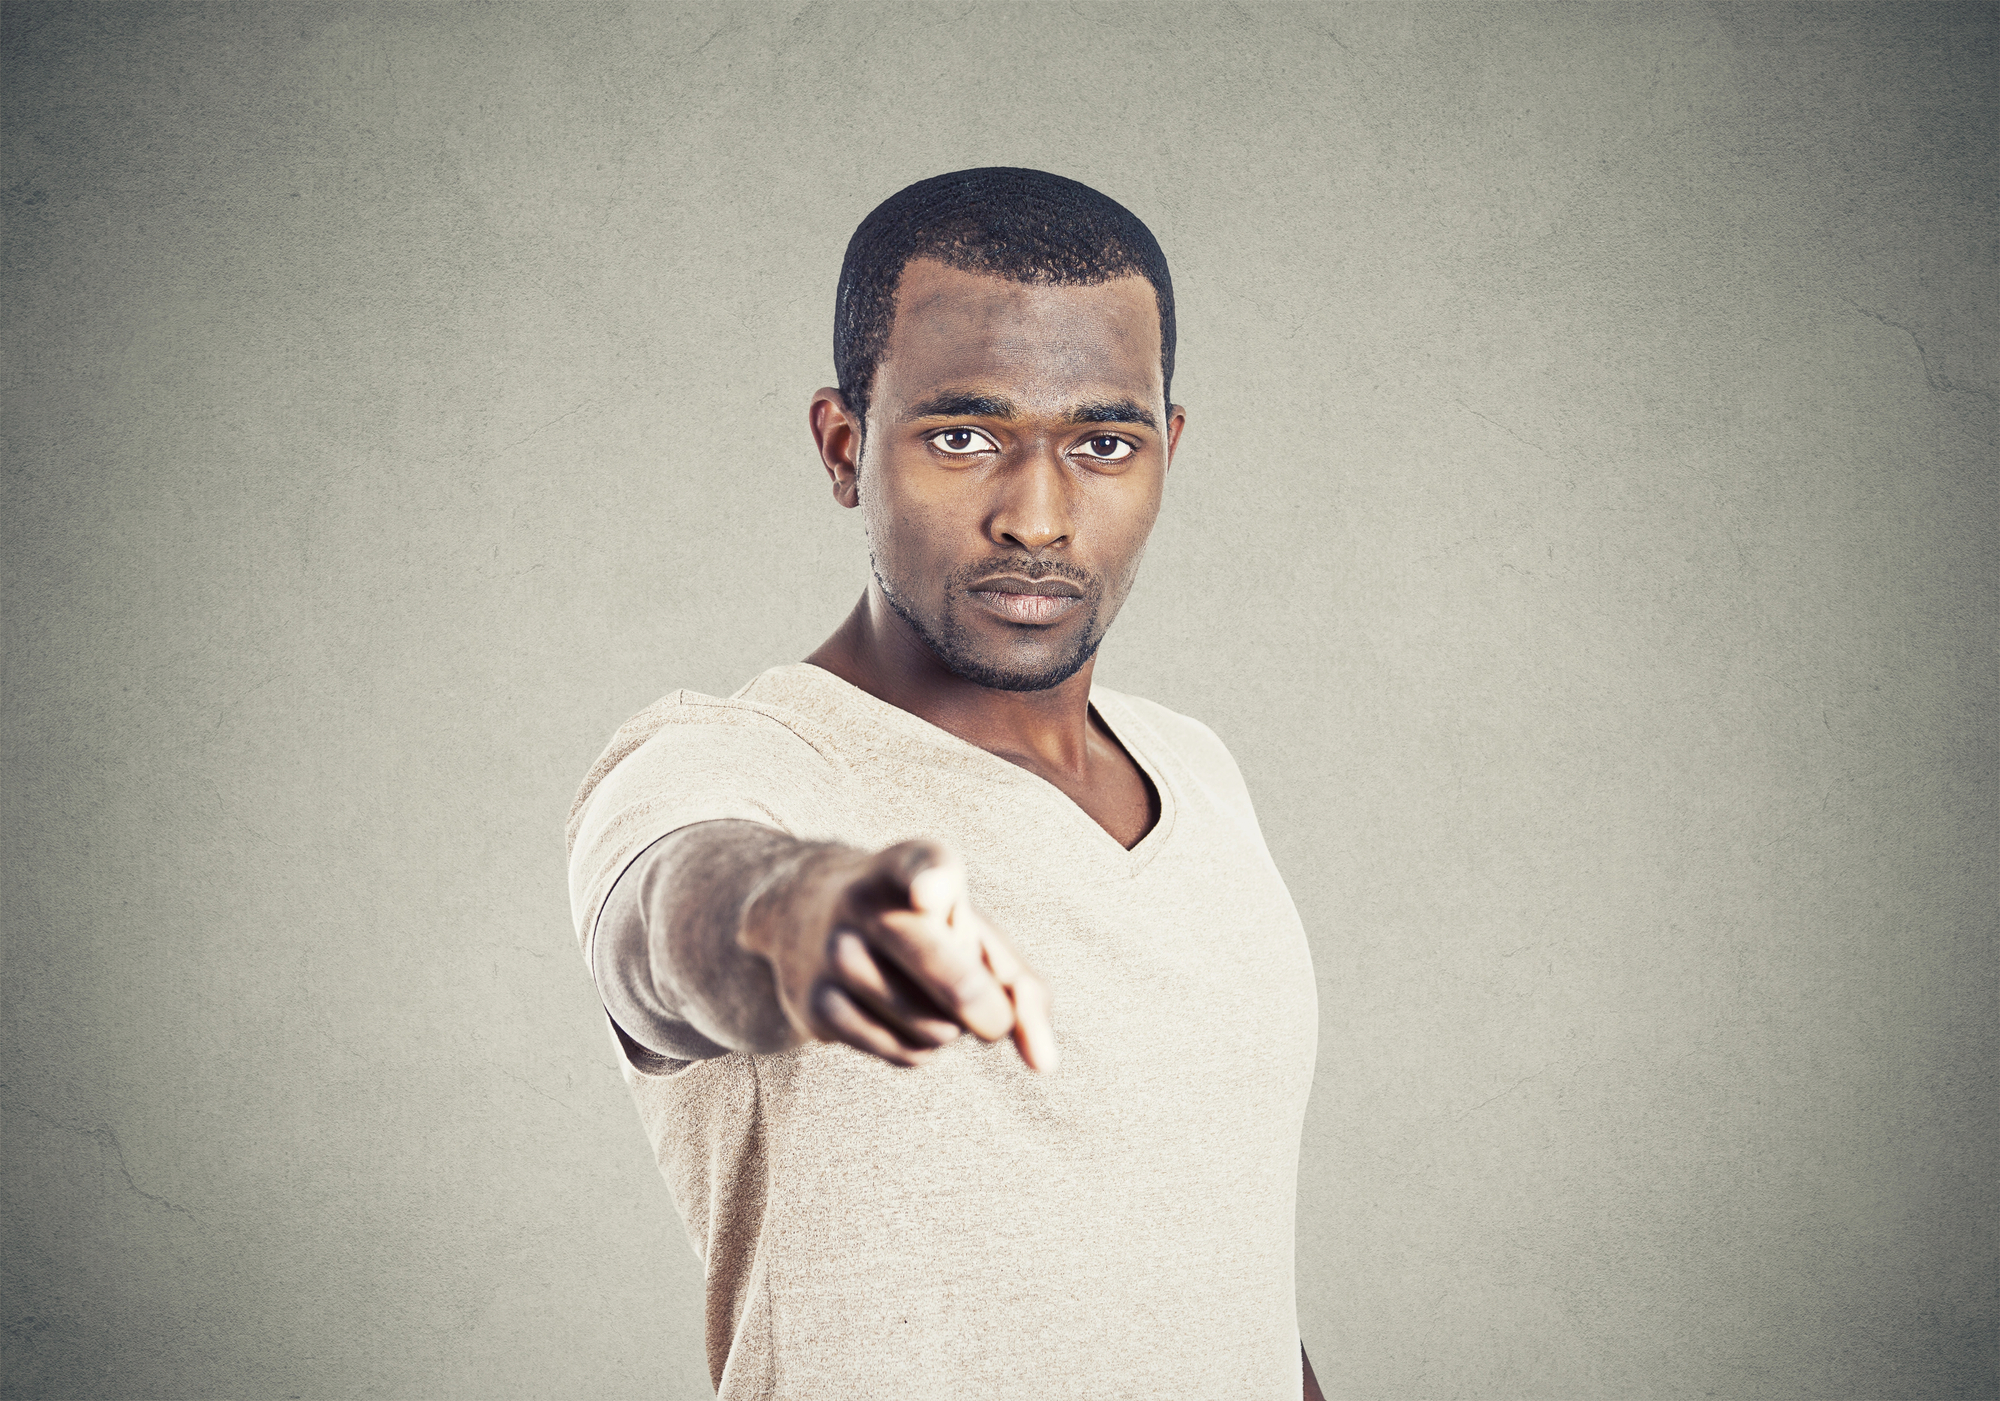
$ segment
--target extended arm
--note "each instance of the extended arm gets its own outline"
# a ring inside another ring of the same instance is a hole
[[[1055,1053],[1046,987],[969,903],[959,862],[935,844],[905,842],[876,854],[826,843],[807,843],[749,821],[715,821],[686,827],[654,843],[628,866],[605,903],[593,945],[593,973],[608,1011],[628,1038],[659,1054],[682,1060],[739,1051],[778,1052],[810,1039],[841,1041],[901,1065],[919,1065],[963,1027],[990,1041],[1012,1032],[1030,1066],[1052,1066]]]
[[[801,1040],[779,1005],[770,963],[742,947],[739,938],[745,906],[761,884],[787,867],[800,873],[817,858],[822,863],[842,848],[806,845],[772,828],[745,821],[719,821],[689,826],[660,839],[631,862],[614,885],[598,921],[592,972],[607,1010],[626,1035],[651,1051],[676,1058],[700,1058],[737,1050],[768,1052],[786,1050]]]

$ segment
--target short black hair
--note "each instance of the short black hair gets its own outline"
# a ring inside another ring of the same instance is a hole
[[[957,269],[1003,277],[1017,282],[1089,285],[1128,275],[1144,276],[1154,288],[1159,315],[1163,382],[1170,404],[1175,348],[1174,300],[1167,263],[1155,237],[1141,220],[1108,196],[1077,181],[1031,168],[989,167],[946,173],[912,184],[889,197],[862,220],[848,244],[838,284],[834,333],[835,366],[839,390],[858,424],[864,423],[876,367],[889,339],[900,277],[910,260],[929,257]]]

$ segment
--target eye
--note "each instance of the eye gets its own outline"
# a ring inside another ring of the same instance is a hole
[[[1104,434],[1091,437],[1078,447],[1077,451],[1088,459],[1099,462],[1116,462],[1131,456],[1136,450],[1135,445],[1123,438],[1113,435]]]
[[[997,451],[997,444],[980,430],[967,427],[953,427],[932,434],[927,438],[931,444],[947,454],[956,455],[968,455],[990,451]]]

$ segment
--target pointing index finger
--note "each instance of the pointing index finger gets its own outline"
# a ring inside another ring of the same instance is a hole
[[[979,941],[931,911],[885,911],[877,917],[875,942],[949,1015],[989,1042],[1007,1034],[1015,1025],[1011,1001],[984,960]]]
[[[1014,1014],[1014,1037],[1023,1061],[1033,1070],[1044,1073],[1055,1069],[1061,1057],[1051,1015],[1051,996],[1046,982],[1024,962],[1003,935],[975,911],[968,911],[970,921],[977,924],[985,961],[1011,1001]]]

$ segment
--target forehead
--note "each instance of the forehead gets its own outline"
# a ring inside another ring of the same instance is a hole
[[[899,283],[894,321],[886,350],[877,367],[873,397],[884,402],[907,401],[945,387],[999,389],[1020,404],[1063,409],[1080,398],[1115,393],[1148,404],[1162,395],[1159,316],[1154,291],[1144,277],[1128,276],[1092,285],[1022,283],[954,268],[930,259],[909,262]]]

